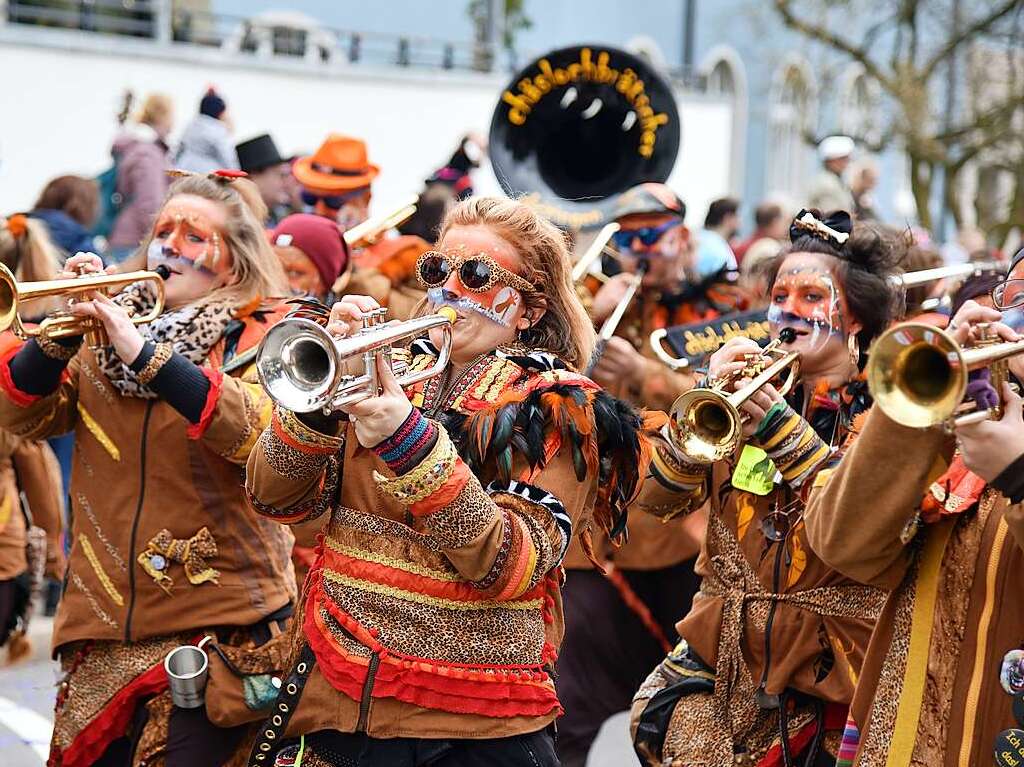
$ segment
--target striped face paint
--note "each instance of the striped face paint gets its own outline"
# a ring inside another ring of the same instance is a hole
[[[775,281],[771,295],[771,303],[766,317],[776,331],[784,327],[792,327],[798,336],[807,338],[801,345],[808,349],[816,349],[825,345],[832,337],[845,342],[847,335],[847,309],[845,296],[840,285],[831,272],[823,263],[824,259],[814,254],[795,254],[787,258]]]

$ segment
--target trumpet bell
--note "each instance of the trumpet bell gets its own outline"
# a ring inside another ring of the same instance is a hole
[[[318,324],[308,319],[294,318],[280,322],[267,332],[258,355],[257,371],[260,382],[273,400],[288,410],[303,413],[318,410],[329,401],[338,375],[338,368],[330,335]]]
[[[959,346],[951,336],[936,327],[921,323],[904,323],[890,329],[877,339],[870,353],[867,374],[868,385],[875,402],[885,414],[898,423],[913,428],[923,428],[945,423],[956,411],[965,396],[969,370]]]
[[[726,395],[715,389],[698,388],[685,393],[676,400],[670,411],[670,428],[674,444],[691,460],[703,464],[710,464],[726,458],[734,452],[740,441],[742,417],[739,411]]]

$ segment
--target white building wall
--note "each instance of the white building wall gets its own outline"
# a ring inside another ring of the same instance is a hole
[[[109,147],[115,131],[114,117],[125,88],[133,89],[138,100],[153,89],[169,94],[176,104],[176,137],[196,111],[201,94],[211,83],[224,95],[239,139],[269,131],[284,154],[314,151],[329,130],[367,138],[371,160],[383,168],[374,188],[377,210],[421,188],[424,178],[448,158],[459,137],[469,130],[486,134],[505,77],[409,69],[371,70],[360,66],[331,68],[245,59],[187,46],[160,46],[148,41],[126,41],[76,33],[17,30],[0,28],[0,72],[5,74],[0,92],[0,213],[28,209],[47,180],[64,172],[92,176],[110,166]],[[679,93],[683,145],[670,182],[689,204],[691,225],[697,225],[710,200],[729,191],[731,106],[721,101]],[[475,188],[482,193],[501,191],[488,167],[475,174]]]

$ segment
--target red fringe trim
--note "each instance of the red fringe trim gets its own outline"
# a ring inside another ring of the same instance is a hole
[[[797,732],[789,737],[789,746],[791,755],[798,756],[813,740],[816,730],[816,722],[812,720]],[[838,704],[828,704],[825,709],[824,724],[825,730],[844,730],[849,707]],[[772,747],[758,763],[757,767],[783,767],[781,744],[777,744]]]
[[[468,666],[444,665],[390,651],[375,640],[368,642],[358,639],[381,657],[371,694],[375,698],[391,698],[427,709],[500,718],[519,716],[542,716],[561,711],[550,677],[538,666]],[[316,656],[322,674],[333,687],[354,700],[359,700],[367,677],[367,659],[349,656],[331,640],[329,631],[322,623],[316,597],[320,591],[319,586],[311,588],[303,631]],[[358,638],[368,632],[325,597],[321,606]]]
[[[201,371],[211,384],[207,396],[206,401],[199,420],[196,424],[191,424],[187,429],[187,437],[192,440],[197,440],[202,437],[212,421],[214,414],[223,386],[223,373],[217,370],[213,370],[206,367],[200,367]]]
[[[448,600],[471,603],[493,600],[487,593],[464,582],[443,581],[409,573],[405,571],[343,554],[329,547],[325,547],[323,555],[325,568],[365,582]],[[531,590],[517,598],[522,601],[541,598],[544,594],[544,584],[539,584]],[[522,580],[522,572],[518,577]]]
[[[8,347],[0,355],[0,388],[16,406],[24,408],[30,406],[41,399],[41,395],[35,395],[24,392],[18,388],[13,381],[9,365],[11,360],[23,346],[23,342]]]
[[[134,679],[117,693],[95,719],[79,733],[69,747],[60,754],[60,767],[87,767],[95,762],[112,742],[125,734],[139,699],[160,693],[168,687],[168,682],[162,661]],[[55,755],[51,755],[50,764],[55,763]]]

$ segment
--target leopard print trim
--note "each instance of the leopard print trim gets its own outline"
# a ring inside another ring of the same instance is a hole
[[[319,492],[312,497],[306,500],[286,509],[279,508],[263,503],[251,493],[247,491],[248,501],[259,514],[290,524],[314,520],[318,518],[331,509],[336,500],[339,481],[339,460],[335,457],[329,457],[325,469],[324,481]]]
[[[424,518],[425,525],[430,534],[438,540],[445,549],[454,549],[464,547],[483,534],[494,521],[497,511],[496,506],[477,481],[471,478],[466,484],[463,489],[449,505]]]
[[[65,362],[69,361],[77,354],[81,347],[82,343],[82,337],[77,337],[77,343],[70,346],[63,344],[44,334],[41,334],[35,337],[37,344],[44,355],[52,359]]]
[[[156,376],[162,368],[170,359],[173,354],[173,346],[167,342],[156,344],[154,352],[143,368],[136,375],[137,382],[143,386],[147,386]]]
[[[319,475],[323,470],[331,456],[321,453],[311,453],[291,446],[282,441],[276,432],[272,429],[265,429],[259,437],[259,443],[267,463],[278,475],[301,481]]]

